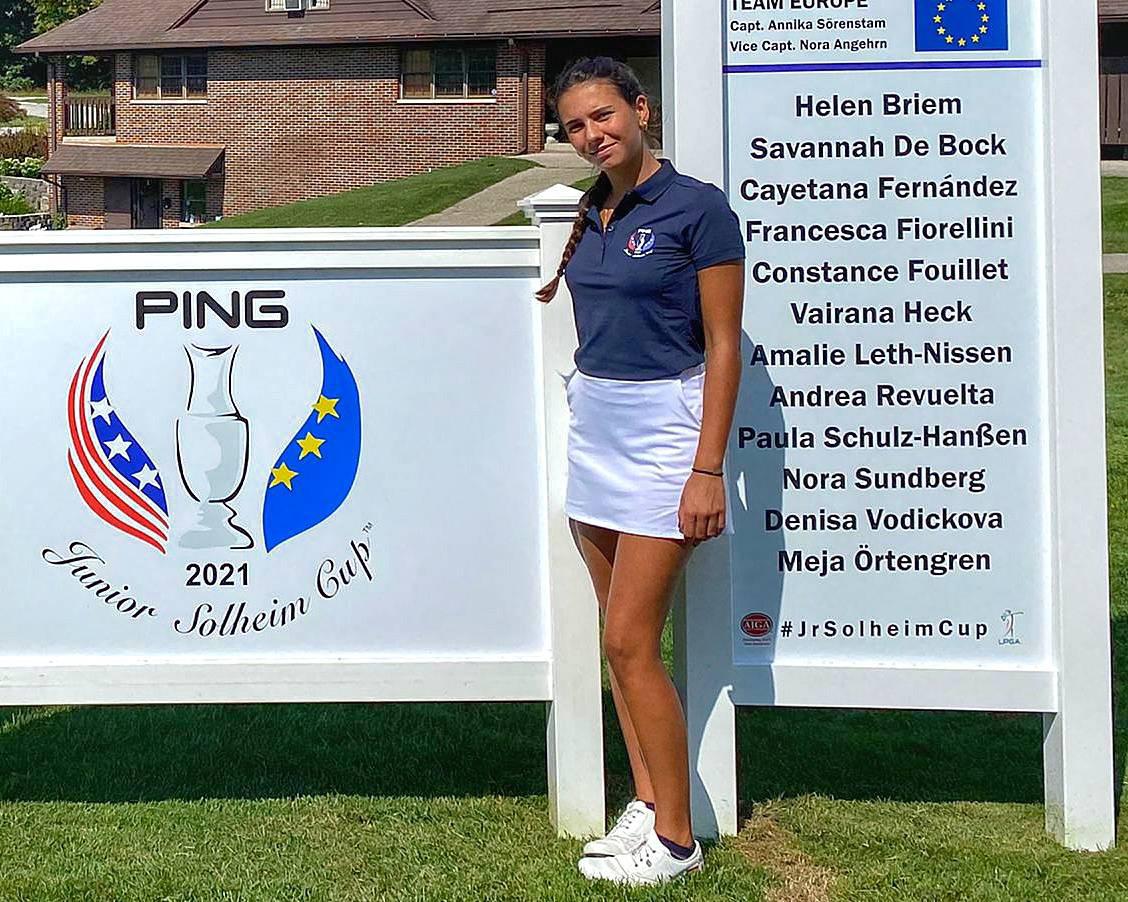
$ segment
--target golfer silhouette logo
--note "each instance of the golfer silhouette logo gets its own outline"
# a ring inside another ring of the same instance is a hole
[[[1020,645],[1021,641],[1015,634],[1015,625],[1016,617],[1024,614],[1024,611],[1014,611],[1010,609],[1005,609],[1000,618],[1004,626],[1003,635],[999,641],[999,645]]]

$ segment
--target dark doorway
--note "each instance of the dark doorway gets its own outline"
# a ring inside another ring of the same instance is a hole
[[[134,179],[132,191],[132,227],[136,229],[155,229],[161,227],[161,181],[157,179]]]
[[[104,223],[106,229],[131,229],[133,224],[132,203],[132,180],[127,178],[105,178],[103,182],[104,186]]]

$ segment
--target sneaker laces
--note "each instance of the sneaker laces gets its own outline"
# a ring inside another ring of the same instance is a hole
[[[642,817],[642,812],[637,806],[631,805],[621,814],[612,830],[614,832],[621,830],[628,830],[636,820]]]
[[[649,842],[643,841],[631,852],[631,856],[633,865],[636,869],[640,869],[645,865],[646,868],[651,868],[653,864],[652,854],[654,850],[650,846]]]

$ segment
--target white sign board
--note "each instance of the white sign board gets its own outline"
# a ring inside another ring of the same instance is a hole
[[[512,229],[23,235],[0,241],[0,372],[9,389],[2,402],[0,562],[6,588],[0,599],[0,704],[290,701],[547,700],[552,818],[563,833],[599,833],[603,824],[596,606],[563,517],[564,421],[563,354],[575,337],[533,299],[545,258],[558,257],[567,227],[547,214],[545,227]]]
[[[1046,667],[1051,663],[1046,374],[1046,265],[1040,16],[1032,12],[1005,22],[1006,2],[873,3],[842,12],[729,9],[726,31],[728,193],[747,233],[749,376],[737,421],[732,463],[742,479],[747,508],[734,547],[736,661],[740,663],[834,660]],[[917,52],[917,45],[957,46],[955,35],[969,47],[993,42],[989,61],[948,51]]]
[[[453,292],[449,282],[402,278],[174,275],[147,274],[96,282],[28,285],[3,310],[9,343],[0,359],[3,380],[25,390],[6,393],[0,416],[15,424],[1,453],[11,480],[5,491],[6,530],[0,538],[0,560],[10,597],[20,600],[0,637],[0,656],[114,654],[239,656],[248,655],[518,656],[547,659],[549,647],[539,539],[543,518],[536,408],[529,279],[463,278]]]
[[[1071,846],[1111,843],[1110,739],[1097,183],[1095,11],[1013,0],[726,0],[724,4],[686,3],[666,16],[674,50],[674,157],[680,169],[725,185],[746,237],[745,375],[728,456],[740,495],[730,546],[703,556],[689,582],[687,680],[703,680],[701,735],[705,737],[720,682],[735,703],[1019,710],[1068,713],[1074,678],[1102,699],[1088,725],[1090,756],[1073,825],[1059,829],[1050,804],[1047,823]],[[1098,633],[1080,659],[1071,649],[1070,619],[1096,622]],[[1069,783],[1053,745],[1047,741],[1047,784]],[[711,114],[724,124],[709,139],[689,143]],[[690,69],[687,81],[710,98],[699,104],[675,83]],[[715,50],[703,55],[690,51],[692,33]],[[726,661],[695,668],[707,648]]]

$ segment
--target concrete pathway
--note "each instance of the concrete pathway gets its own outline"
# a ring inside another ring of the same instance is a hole
[[[29,100],[19,97],[11,97],[24,111],[28,116],[37,116],[46,119],[48,114],[48,107],[45,101],[34,99]]]
[[[530,168],[500,181],[478,193],[458,202],[442,211],[411,222],[408,226],[491,226],[518,210],[517,204],[521,199],[559,183],[568,185],[594,174],[592,167],[581,159],[569,145],[548,145],[544,152],[514,157],[539,163],[541,168]]]

